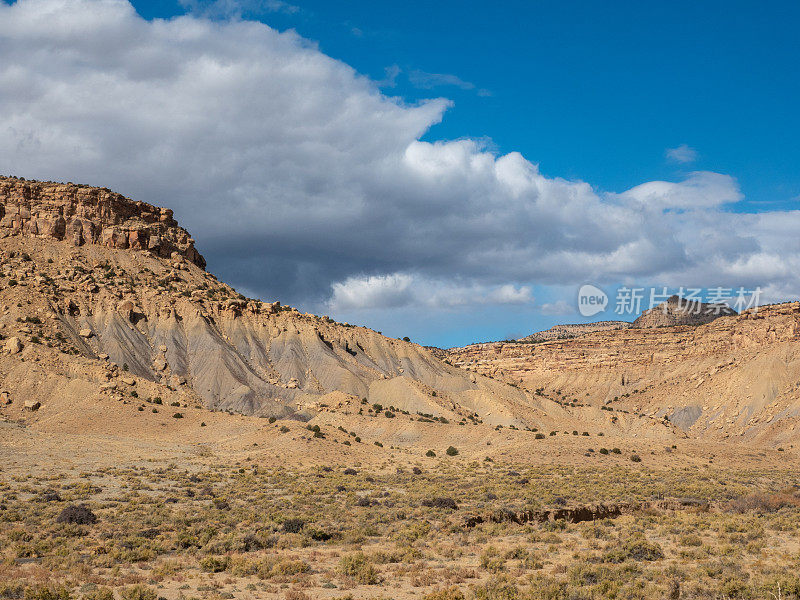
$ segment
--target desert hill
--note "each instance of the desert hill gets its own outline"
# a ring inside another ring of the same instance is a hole
[[[635,328],[643,328],[666,327],[682,325],[694,326],[708,323],[722,316],[731,316],[737,314],[736,311],[724,304],[714,304],[704,303],[698,300],[690,300],[684,299],[677,295],[673,295],[664,302],[650,309],[646,310],[630,325]]]
[[[503,379],[541,395],[558,399],[573,410],[595,415],[598,419],[623,423],[644,419],[657,419],[674,425],[691,437],[748,440],[774,444],[789,444],[796,440],[800,419],[800,302],[754,308],[739,315],[724,316],[699,326],[682,325],[599,331],[571,339],[545,342],[539,344],[505,343],[481,344],[450,350],[450,360],[465,369]]]
[[[600,322],[588,323],[566,324],[556,325],[546,330],[534,333],[516,340],[520,342],[528,342],[535,343],[548,340],[563,339],[567,339],[598,331],[623,329],[631,326],[631,323],[624,321],[598,321]]]
[[[1,385],[17,397],[37,398],[43,406],[66,387],[82,397],[127,395],[131,390],[146,387],[159,397],[177,396],[182,403],[249,415],[309,418],[319,410],[366,402],[457,420],[470,416],[493,423],[522,425],[520,418],[530,410],[529,398],[520,390],[446,364],[418,345],[385,337],[367,328],[338,323],[285,306],[246,298],[205,271],[205,260],[195,248],[193,239],[174,219],[171,210],[131,200],[108,190],[86,186],[0,178],[0,330],[5,346]],[[46,374],[33,375],[31,362],[46,366]]]

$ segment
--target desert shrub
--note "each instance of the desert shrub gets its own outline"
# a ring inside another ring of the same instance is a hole
[[[440,508],[454,510],[458,510],[458,506],[454,499],[447,497],[433,497],[435,498],[426,499],[422,501],[422,506],[436,508]]]
[[[435,457],[436,455],[436,453],[432,450],[428,450],[425,455],[427,457]]]
[[[115,600],[114,593],[110,588],[104,587],[99,587],[89,591],[83,593],[82,600]]]
[[[357,471],[356,470],[351,468],[347,468],[342,472],[346,475],[357,475]]]
[[[521,597],[519,590],[513,582],[505,577],[495,577],[483,583],[471,587],[475,600],[516,600]]]
[[[622,545],[607,552],[603,557],[604,562],[619,563],[629,560],[640,561],[653,561],[661,559],[664,557],[663,551],[659,544],[647,540],[643,538],[634,538]]]
[[[42,495],[42,500],[46,502],[58,502],[62,501],[62,499],[58,492],[54,490],[46,490]]]
[[[609,454],[609,450],[605,448],[600,448],[599,450],[600,454],[607,455]]]
[[[71,596],[67,588],[62,586],[58,587],[40,585],[37,586],[26,588],[24,595],[25,600],[70,600]]]
[[[311,538],[316,541],[326,541],[331,540],[333,536],[329,533],[319,530],[315,530],[310,533]]]
[[[690,546],[697,547],[702,546],[702,539],[696,534],[690,533],[684,535],[679,538],[679,543],[684,546]]]
[[[223,572],[228,568],[229,562],[229,557],[225,556],[208,556],[200,560],[200,567],[204,572],[215,573]]]
[[[611,451],[612,453],[617,454],[621,454],[621,450],[618,448],[613,448]]]
[[[729,503],[729,509],[735,512],[742,513],[752,511],[763,513],[767,513],[776,512],[782,508],[787,507],[800,507],[800,495],[796,492],[792,493],[786,491],[772,494],[760,493],[754,493],[736,499]]]
[[[434,591],[424,596],[422,600],[465,600],[464,594],[455,586],[448,588]]]
[[[96,523],[97,519],[96,515],[85,505],[70,505],[63,509],[56,519],[56,523],[87,525]]]
[[[481,567],[493,573],[497,573],[503,571],[505,568],[505,559],[501,557],[496,547],[489,545],[491,546],[486,547],[480,558],[480,563]]]
[[[346,555],[341,558],[339,569],[342,574],[348,577],[351,577],[361,584],[372,585],[379,583],[380,579],[379,573],[366,556],[361,552]]]
[[[535,435],[535,439],[539,440],[540,439],[545,439],[546,437],[544,434],[540,433],[536,433]]]
[[[418,475],[422,474],[422,470],[419,467],[415,466],[412,470],[413,474]]]
[[[637,463],[641,462],[642,459],[641,458],[638,454],[632,454],[630,458],[631,461]]]
[[[283,531],[287,533],[299,533],[305,527],[305,523],[302,519],[296,518],[291,518],[283,522],[282,527]]]
[[[449,446],[446,451],[447,456],[455,456],[459,454],[459,453],[458,449],[453,446]]]
[[[120,596],[122,600],[157,600],[157,594],[151,589],[142,585],[135,585],[133,586],[127,587],[120,591]]]
[[[266,557],[261,565],[259,569],[259,574],[262,578],[266,578],[296,575],[310,571],[310,566],[305,562],[301,560],[285,559],[277,559],[273,557]]]

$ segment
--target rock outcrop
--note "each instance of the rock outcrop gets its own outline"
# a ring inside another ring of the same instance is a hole
[[[571,507],[562,507],[550,509],[530,510],[497,509],[485,515],[476,515],[467,517],[464,521],[464,527],[469,529],[483,523],[513,523],[517,524],[553,522],[562,520],[567,522],[574,523],[616,518],[623,515],[657,511],[672,511],[683,510],[706,511],[710,508],[709,503],[701,500],[689,498],[678,498],[650,501],[606,503],[600,503]]]
[[[73,245],[96,244],[110,248],[148,251],[166,259],[176,253],[200,267],[205,268],[205,260],[194,246],[194,241],[184,229],[178,226],[170,209],[161,208],[142,202],[136,202],[107,189],[82,185],[28,181],[16,178],[0,177],[0,237],[27,235],[64,240]]]
[[[520,417],[530,413],[526,393],[504,384],[470,374],[443,362],[422,346],[382,336],[371,329],[342,324],[279,304],[244,297],[208,273],[187,232],[176,225],[171,211],[128,199],[107,190],[81,186],[31,182],[0,178],[0,336],[4,357],[34,357],[68,379],[72,357],[86,358],[109,377],[88,386],[106,396],[125,398],[133,391],[144,396],[143,388],[157,389],[154,395],[184,394],[208,408],[252,415],[305,418],[336,404],[357,412],[363,400],[452,420],[479,416],[492,424],[524,426]]]
[[[694,300],[688,300],[674,294],[666,301],[652,308],[645,311],[632,323],[632,327],[641,329],[648,328],[680,326],[678,325],[695,326],[708,323],[720,317],[736,315],[736,311],[724,304],[709,304]]]
[[[637,435],[645,435],[659,423],[668,423],[691,436],[701,437],[759,439],[773,443],[792,443],[800,429],[800,302],[759,307],[701,325],[684,325],[599,331],[571,339],[548,341],[537,344],[513,343],[484,343],[448,351],[451,363],[476,373],[496,377],[558,402],[569,411],[604,426],[619,426]]]
[[[533,343],[550,340],[575,338],[592,332],[624,329],[630,327],[632,323],[625,321],[600,321],[593,323],[563,324],[554,326],[547,330],[537,332],[519,339],[516,341]]]

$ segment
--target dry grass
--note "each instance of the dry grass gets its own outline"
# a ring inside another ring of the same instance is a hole
[[[172,465],[97,470],[78,477],[4,476],[0,489],[0,598],[34,600],[112,600],[152,600],[162,598],[427,598],[431,600],[487,599],[675,597],[710,598],[799,598],[800,495],[785,486],[797,476],[790,471],[651,471],[641,467],[619,467],[606,470],[443,462],[416,475],[407,469],[360,469],[346,476],[343,468],[295,471],[224,465],[192,471]],[[468,529],[463,524],[469,515],[596,502],[647,500],[667,496],[710,500],[711,509],[688,506],[683,510],[655,510],[590,522],[484,523]],[[84,505],[97,516],[97,522],[59,522],[58,516],[69,505]],[[447,502],[431,502],[447,489]]]

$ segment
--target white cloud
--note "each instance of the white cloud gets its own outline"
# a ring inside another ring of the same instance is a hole
[[[686,144],[682,144],[677,147],[667,149],[665,152],[665,156],[672,161],[684,164],[691,163],[697,160],[698,154],[696,150]]]
[[[660,210],[667,209],[684,209],[711,208],[727,203],[737,202],[743,199],[735,180],[730,176],[709,172],[693,172],[684,182],[676,183],[660,181],[649,182],[635,187],[620,195],[624,199],[639,203],[646,207]]]
[[[476,284],[463,284],[432,279],[422,276],[405,273],[395,273],[387,275],[363,276],[348,277],[344,282],[337,282],[332,285],[332,296],[328,303],[328,307],[333,310],[372,309],[398,308],[408,306],[423,306],[436,309],[450,309],[478,305],[517,305],[533,303],[534,299],[530,286],[517,286],[510,284],[495,286],[484,286]]]
[[[382,93],[377,85],[291,31],[280,33],[262,24],[236,18],[212,20],[193,15],[147,22],[124,0],[18,0],[13,6],[0,2],[0,161],[4,172],[32,178],[76,181],[107,186],[138,199],[172,207],[183,224],[193,232],[213,271],[236,285],[245,285],[267,299],[345,307],[398,306],[418,302],[433,309],[532,301],[532,285],[571,285],[590,280],[600,284],[634,278],[669,285],[745,285],[751,282],[788,292],[800,290],[799,211],[737,215],[723,206],[742,199],[736,181],[728,175],[695,171],[679,182],[649,182],[619,193],[600,194],[587,183],[543,176],[536,165],[515,151],[501,156],[477,140],[422,142],[421,137],[443,117],[451,102],[438,97],[412,106]]]
[[[349,309],[380,308],[392,308],[411,304],[414,300],[414,293],[412,289],[413,278],[405,274],[391,274],[378,276],[356,277],[350,277],[343,281],[332,284],[333,294],[330,304],[332,308],[339,310]]]

